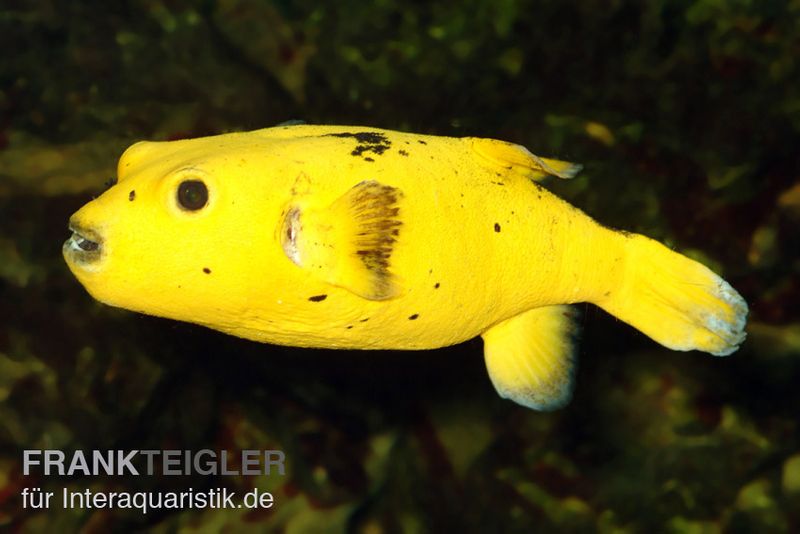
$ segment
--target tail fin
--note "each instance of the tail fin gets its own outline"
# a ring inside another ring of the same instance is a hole
[[[608,296],[607,301],[597,303],[612,314],[633,326],[664,346],[674,350],[701,350],[720,357],[735,352],[746,336],[744,330],[748,308],[746,302],[727,282],[703,265],[673,251],[656,241],[640,235],[631,235],[626,238],[627,264],[624,277],[618,291]]]

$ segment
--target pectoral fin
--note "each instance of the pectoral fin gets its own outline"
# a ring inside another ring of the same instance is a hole
[[[372,181],[366,181],[358,184],[325,209],[305,209],[300,202],[287,210],[281,231],[281,239],[284,252],[295,264],[309,270],[329,283],[346,289],[368,300],[386,300],[399,293],[399,284],[391,269],[391,259],[401,228],[399,201],[402,195],[399,189]]]
[[[543,158],[535,155],[523,146],[499,140],[479,138],[467,138],[474,152],[483,159],[499,168],[513,169],[535,181],[542,180],[546,175],[551,175],[566,179],[572,178],[582,169],[581,165],[553,159]]]
[[[577,328],[574,322],[576,313],[572,306],[560,305],[533,309],[494,326],[483,334],[486,366],[494,386],[500,396],[532,409],[546,411],[561,408],[571,400],[576,362],[575,343]]]

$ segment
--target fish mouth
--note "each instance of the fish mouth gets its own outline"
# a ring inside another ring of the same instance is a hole
[[[71,221],[68,228],[72,233],[63,246],[63,251],[65,256],[77,263],[86,264],[90,264],[96,262],[100,259],[103,249],[102,242],[102,237],[96,232]]]

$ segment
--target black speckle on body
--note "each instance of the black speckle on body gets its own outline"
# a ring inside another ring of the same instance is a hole
[[[402,156],[406,156],[406,157],[410,154],[406,151],[401,149],[400,151],[399,149],[399,154]]]
[[[363,323],[369,321],[369,318],[363,318],[365,319],[361,319],[359,322]]]
[[[204,273],[207,274],[211,274],[211,269],[207,267],[204,267],[203,270]]]
[[[440,283],[439,282],[435,283],[434,288],[434,289],[438,289],[440,287]]]
[[[418,144],[419,143],[423,145],[427,145],[427,142],[423,140],[418,140]]]
[[[345,328],[347,329],[348,329],[348,330],[353,328],[353,325],[349,325]]]
[[[494,223],[494,231],[498,233],[501,231],[501,227],[499,223]]]
[[[308,300],[312,302],[319,302],[323,301],[327,298],[327,294],[321,294],[323,295],[318,295],[309,297]]]
[[[381,155],[391,147],[391,141],[383,133],[377,132],[341,132],[343,133],[328,134],[325,136],[344,138],[352,138],[356,140],[358,144],[354,150],[352,150],[351,155],[357,157],[362,156],[366,153],[371,153],[375,155]],[[364,158],[368,161],[375,161],[370,158]]]
[[[369,157],[365,157],[364,160],[370,162],[374,162],[375,160],[373,158]]]
[[[419,316],[419,314],[415,313],[408,317],[409,320],[416,320]]]
[[[370,144],[390,144],[388,140],[384,134],[377,132],[343,132],[339,133],[327,134],[327,136],[343,138],[349,138],[347,137],[355,138],[359,143]]]
[[[135,190],[131,190],[129,193],[128,197],[129,201],[134,201],[136,196]]]

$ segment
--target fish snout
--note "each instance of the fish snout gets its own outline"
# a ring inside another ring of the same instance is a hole
[[[99,261],[103,254],[103,238],[96,230],[82,225],[74,216],[69,223],[69,229],[72,233],[63,246],[63,251],[64,255],[70,263],[76,264],[85,267],[91,267]]]

